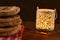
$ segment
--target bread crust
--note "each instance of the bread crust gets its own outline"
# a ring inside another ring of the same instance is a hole
[[[5,18],[0,18],[0,27],[12,26],[19,25],[17,24],[22,24],[22,21],[19,15],[17,15],[17,16]]]
[[[18,14],[20,11],[20,7],[14,6],[0,6],[0,16],[10,16]]]
[[[21,27],[22,21],[19,15],[18,14],[20,11],[20,7],[14,6],[0,6],[0,36],[9,36],[13,35],[17,33],[21,30]]]
[[[14,29],[13,27],[10,29],[8,28],[4,30],[5,31],[7,32],[1,32],[0,30],[0,36],[10,36],[15,34],[21,30],[21,25],[16,26]],[[8,29],[8,32],[7,30]]]

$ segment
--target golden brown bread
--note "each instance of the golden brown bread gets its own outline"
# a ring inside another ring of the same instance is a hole
[[[18,14],[20,12],[20,8],[16,6],[0,6],[0,16],[10,16]]]
[[[22,21],[19,15],[16,15],[16,16],[5,18],[0,18],[0,27],[12,26],[20,24],[22,24]]]
[[[16,6],[0,6],[0,36],[8,36],[13,35],[20,31],[21,29],[22,20],[21,19],[19,15],[17,14],[20,12],[20,8]]]
[[[10,29],[8,28],[9,31],[8,32],[6,28],[5,31],[7,32],[1,32],[0,30],[0,36],[10,36],[15,34],[21,30],[21,25],[17,25],[19,26],[15,26],[17,27],[13,29],[14,28]]]

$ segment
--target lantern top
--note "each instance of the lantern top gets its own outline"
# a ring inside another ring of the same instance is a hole
[[[54,9],[37,9],[38,11],[42,11],[47,12],[47,11],[54,12],[56,10]]]

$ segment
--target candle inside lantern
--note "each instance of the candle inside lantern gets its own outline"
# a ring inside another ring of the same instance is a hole
[[[53,31],[54,29],[55,24],[54,26],[55,23],[55,11],[57,10],[49,9],[37,9],[36,18],[36,29],[40,30],[38,29],[49,31]]]

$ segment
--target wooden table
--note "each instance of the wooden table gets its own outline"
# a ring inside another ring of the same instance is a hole
[[[35,28],[35,22],[23,22],[23,23],[25,27],[24,33],[23,34],[23,38],[21,39],[26,40],[60,40],[60,24],[56,24],[55,26],[55,30],[51,32],[47,32],[47,34],[42,34],[42,33],[37,31]]]

